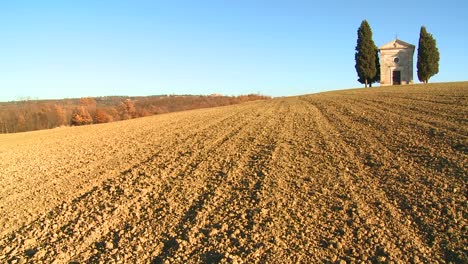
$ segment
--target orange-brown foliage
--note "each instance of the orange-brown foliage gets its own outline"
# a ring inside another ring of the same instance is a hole
[[[54,105],[54,113],[53,118],[55,122],[54,126],[61,126],[66,124],[66,119],[65,112],[62,107],[63,106],[58,105]]]
[[[94,98],[88,97],[77,99],[51,100],[29,100],[14,102],[0,103],[0,133],[11,133],[51,128],[66,125],[81,125],[95,123],[103,123],[157,114],[201,108],[227,105],[269,98],[261,95],[250,95],[231,97],[217,95],[207,96],[203,96],[183,95],[179,96],[173,95],[170,96],[163,95],[159,96],[135,97],[132,98],[115,96]]]
[[[93,120],[87,109],[84,107],[82,106],[75,109],[72,115],[71,121],[71,125],[75,125],[77,126],[91,124],[93,123]]]
[[[134,102],[129,99],[127,99],[120,104],[119,109],[121,119],[124,120],[137,117],[137,115]]]
[[[95,106],[97,103],[95,99],[90,97],[82,97],[84,98],[80,98],[80,104],[84,106]]]
[[[95,112],[94,119],[94,123],[107,123],[112,121],[113,120],[111,115],[108,114],[105,110],[101,108],[97,108]]]

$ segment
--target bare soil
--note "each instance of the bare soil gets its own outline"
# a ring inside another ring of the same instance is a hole
[[[75,262],[106,263],[333,263],[434,263],[468,263],[467,236],[468,82],[349,90],[253,102],[232,106],[175,113],[100,125],[61,128],[0,136],[0,263],[66,263]]]

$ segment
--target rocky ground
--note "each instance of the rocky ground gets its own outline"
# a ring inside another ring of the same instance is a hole
[[[434,263],[468,263],[467,238],[468,83],[457,83],[350,90],[253,102],[233,106],[174,113],[108,124],[56,129],[0,136],[0,263],[7,263],[260,263]]]

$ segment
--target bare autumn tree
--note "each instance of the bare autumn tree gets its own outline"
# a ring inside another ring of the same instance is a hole
[[[5,118],[0,116],[0,132],[3,133],[8,133],[6,127],[6,123],[4,119]]]
[[[65,111],[64,111],[62,106],[58,105],[54,105],[54,114],[56,121],[56,126],[61,126],[66,124],[66,122]]]
[[[16,113],[16,131],[14,132],[19,132],[26,131],[27,129],[26,124],[27,126],[26,115],[24,111],[20,111]]]
[[[39,107],[40,107],[39,111],[38,111],[33,114],[33,118],[35,123],[35,127],[34,130],[37,130],[50,128],[50,125],[48,116],[49,110],[47,105],[42,107],[38,106]]]
[[[47,104],[45,109],[46,111],[47,122],[50,129],[51,128],[61,126],[65,124],[66,122],[65,112],[62,107],[62,106],[55,104],[52,106]]]
[[[129,99],[123,101],[119,107],[119,111],[121,119],[124,120],[137,117],[136,116],[136,111],[134,102]]]

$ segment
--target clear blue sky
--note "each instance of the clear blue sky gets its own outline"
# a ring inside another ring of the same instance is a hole
[[[354,50],[356,45],[357,29],[363,19],[367,19],[371,26],[375,43],[380,46],[392,40],[398,33],[398,38],[417,46],[421,24],[435,37],[441,55],[440,72],[430,80],[440,82],[468,80],[468,2],[459,0],[423,1],[394,0],[385,5],[371,0],[362,1],[234,0],[171,0],[165,1],[117,0],[43,1],[3,0],[0,5],[0,101],[16,100],[25,97],[45,99],[54,98],[114,95],[192,94],[219,93],[229,95],[256,93],[278,96],[296,95],[336,89],[359,87],[354,66]]]

